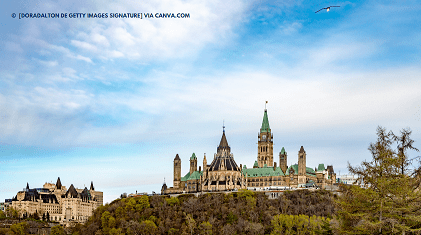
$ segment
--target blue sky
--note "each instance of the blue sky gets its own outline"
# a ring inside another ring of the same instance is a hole
[[[295,164],[300,145],[307,151],[307,166],[314,167],[321,163],[333,165],[336,173],[347,173],[347,161],[354,165],[372,157],[366,147],[376,140],[376,129],[379,125],[398,133],[401,128],[411,127],[416,147],[421,148],[421,62],[421,3],[417,1],[190,1],[173,0],[152,1],[34,1],[3,2],[0,13],[0,201],[13,196],[29,183],[30,187],[39,187],[60,177],[64,185],[82,188],[93,181],[96,189],[103,191],[106,203],[124,193],[160,191],[164,179],[172,187],[173,159],[177,153],[181,156],[183,175],[188,171],[188,159],[194,151],[201,166],[205,152],[211,161],[222,134],[222,123],[225,119],[227,139],[237,163],[252,166],[257,157],[257,134],[261,125],[266,99],[270,125],[274,136],[274,153],[276,161],[282,146],[287,150],[289,164]],[[12,19],[11,13],[33,13],[124,13],[128,12],[159,13],[190,13],[189,19]],[[330,11],[313,12],[331,5],[341,6]],[[408,152],[413,157],[421,154]]]

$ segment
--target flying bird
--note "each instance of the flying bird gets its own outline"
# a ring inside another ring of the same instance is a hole
[[[328,6],[330,7],[326,7],[319,10],[314,13],[317,13],[322,10],[326,9],[328,13],[328,11],[329,11],[331,7],[341,7],[339,6]]]

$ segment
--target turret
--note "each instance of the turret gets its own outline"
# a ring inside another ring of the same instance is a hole
[[[173,182],[174,188],[178,188],[180,187],[181,177],[181,160],[178,154],[177,153],[174,159],[174,180]]]
[[[196,153],[193,153],[190,159],[190,175],[194,173],[193,172],[197,171],[197,158],[195,154]]]
[[[284,148],[283,146],[282,149],[280,153],[279,154],[279,162],[281,170],[285,173],[288,168],[287,163],[287,153]]]
[[[302,185],[306,183],[306,153],[303,147],[302,145],[298,153],[298,182],[299,186],[300,184]]]

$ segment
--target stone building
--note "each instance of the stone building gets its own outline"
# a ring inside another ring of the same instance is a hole
[[[306,162],[307,154],[302,145],[298,152],[298,164],[287,166],[288,155],[283,146],[279,154],[279,166],[274,162],[273,153],[273,136],[270,126],[267,111],[265,108],[262,123],[258,137],[258,146],[257,159],[252,168],[242,167],[238,167],[230,150],[224,131],[219,145],[217,151],[211,164],[207,165],[206,154],[203,159],[203,172],[201,169],[197,170],[197,156],[193,153],[190,159],[190,171],[183,177],[181,177],[181,159],[178,154],[174,159],[174,178],[173,187],[169,188],[164,184],[161,190],[161,194],[223,191],[246,188],[254,190],[260,190],[269,188],[273,189],[315,187],[324,188],[328,185],[332,185],[336,180],[336,175],[333,170],[333,166],[324,167],[324,164],[320,164],[315,169],[306,166]]]
[[[214,156],[214,158],[210,165],[207,165],[206,155],[204,155],[203,162],[203,171],[199,165],[199,170],[197,170],[197,158],[194,152],[190,158],[190,171],[183,177],[181,177],[181,160],[178,153],[174,159],[174,178],[173,187],[169,188],[164,184],[161,190],[161,194],[185,193],[200,192],[223,191],[246,188],[246,181],[245,177],[242,173],[241,166],[239,167],[236,163],[229,147],[224,130],[219,146],[217,148],[217,152]]]
[[[36,213],[41,217],[49,217],[50,221],[56,221],[65,224],[69,222],[86,222],[96,208],[103,204],[103,193],[95,190],[92,181],[89,190],[85,187],[84,189],[78,189],[73,186],[73,183],[68,189],[61,184],[60,178],[58,178],[56,184],[49,183],[45,183],[42,188],[36,188],[30,189],[28,182],[26,187],[23,191],[19,191],[16,196],[12,199],[12,203],[11,207],[19,212],[20,217],[27,217],[32,214]]]
[[[320,164],[314,170],[306,165],[307,154],[302,145],[298,153],[298,163],[290,166],[287,165],[288,156],[283,146],[279,154],[279,166],[278,168],[276,162],[273,162],[273,135],[270,128],[267,112],[265,108],[262,124],[258,138],[258,156],[252,168],[243,167],[243,174],[248,177],[247,188],[254,189],[270,188],[275,189],[290,187],[295,188],[301,187],[300,188],[312,186],[322,188],[326,188],[326,186],[335,183],[336,179],[336,175],[333,170],[333,166],[324,167],[324,164]]]

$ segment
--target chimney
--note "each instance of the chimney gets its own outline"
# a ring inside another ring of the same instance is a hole
[[[274,162],[274,172],[276,170],[277,164],[278,163]]]

